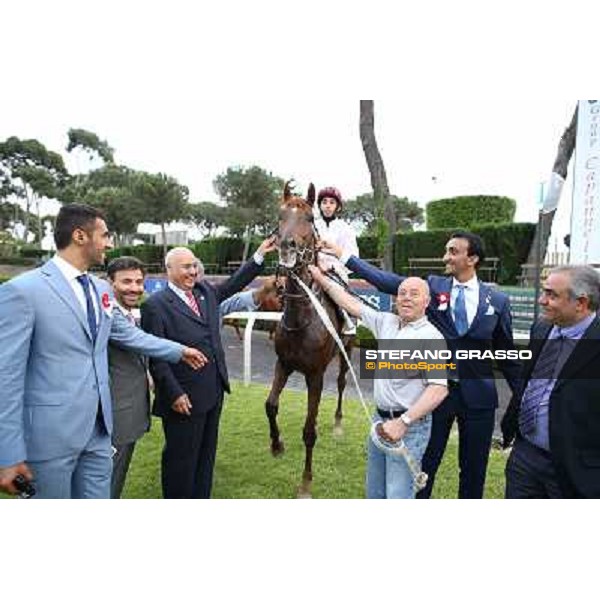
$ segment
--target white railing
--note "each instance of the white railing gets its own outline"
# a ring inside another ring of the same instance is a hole
[[[260,312],[245,311],[230,313],[224,317],[224,320],[247,320],[244,335],[243,349],[244,359],[244,386],[248,386],[251,381],[251,348],[252,332],[254,325],[257,320],[262,321],[279,322],[282,316],[283,312]]]

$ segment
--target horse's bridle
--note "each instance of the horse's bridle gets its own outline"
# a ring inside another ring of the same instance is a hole
[[[292,298],[301,299],[309,301],[305,294],[301,293],[297,294],[285,291],[284,286],[279,284],[281,277],[293,274],[299,277],[302,272],[310,265],[317,265],[317,258],[316,243],[320,237],[314,222],[314,218],[311,213],[310,220],[313,236],[313,242],[299,247],[293,239],[288,243],[292,248],[294,256],[294,263],[290,265],[283,264],[280,258],[275,275],[276,279],[275,282],[278,294],[282,299],[287,298]],[[279,228],[271,232],[280,240]],[[282,242],[279,242],[281,258],[281,248]]]

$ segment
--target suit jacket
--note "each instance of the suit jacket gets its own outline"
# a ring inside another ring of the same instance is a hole
[[[559,374],[549,400],[549,430],[550,450],[560,487],[566,497],[600,498],[600,319],[596,317],[574,349]],[[518,434],[518,417],[523,393],[553,325],[541,320],[532,327],[529,347],[533,355],[524,374],[524,385],[512,398],[502,423],[503,434],[511,438]]]
[[[223,390],[230,391],[227,369],[220,336],[220,324],[219,303],[243,288],[262,271],[262,266],[251,259],[225,282],[215,286],[204,280],[196,284],[193,292],[202,314],[199,318],[169,287],[154,294],[142,305],[142,326],[145,330],[199,349],[208,357],[209,364],[195,372],[186,365],[169,365],[159,360],[150,360],[150,368],[155,384],[155,400],[152,414],[163,417],[171,414],[172,403],[181,395],[187,394],[192,403],[192,417],[205,413],[212,409],[221,398]]]
[[[121,446],[135,442],[150,429],[150,398],[147,369],[148,365],[147,359],[143,356],[126,350],[111,342],[108,349],[111,394],[113,402],[113,431],[112,438],[114,446]],[[116,310],[120,310],[117,306]]]
[[[135,352],[142,352],[175,362],[181,360],[182,348],[179,344],[149,336],[128,322],[119,311],[102,308],[101,297],[107,294],[112,298],[111,286],[94,276],[90,277],[100,311],[97,336],[94,344],[86,316],[69,283],[52,260],[43,266],[11,280],[0,287],[0,466],[9,466],[28,460],[46,460],[81,452],[89,440],[96,420],[100,403],[107,432],[112,433],[112,412],[108,370],[107,345],[110,339]]]
[[[507,295],[479,281],[479,302],[476,314],[466,334],[462,337],[458,335],[451,313],[449,300],[452,286],[452,277],[430,275],[427,279],[431,296],[431,301],[427,309],[427,317],[440,331],[447,341],[449,349],[492,349],[513,350],[514,346],[510,308],[510,303]],[[458,367],[461,395],[467,406],[474,409],[489,409],[498,407],[498,399],[496,387],[493,377],[493,364],[491,360],[461,360]],[[406,277],[383,271],[352,255],[346,266],[385,293],[397,295],[398,287]],[[520,386],[521,366],[517,360],[499,361],[499,366],[513,391]],[[447,297],[446,305],[440,303],[440,298]]]

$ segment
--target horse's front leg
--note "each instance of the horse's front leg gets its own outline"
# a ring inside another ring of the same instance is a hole
[[[286,371],[279,360],[277,360],[272,386],[269,395],[265,404],[265,408],[269,423],[271,442],[271,451],[274,457],[284,453],[284,445],[280,438],[280,434],[277,422],[277,417],[279,405],[279,397],[289,377],[291,371]]]
[[[334,430],[334,435],[339,436],[343,435],[342,420],[343,416],[342,409],[343,396],[347,382],[347,374],[349,370],[349,365],[340,351],[339,356],[339,369],[337,381],[338,399],[335,415]],[[354,335],[343,337],[344,347],[349,359],[350,358],[355,339]]]
[[[323,386],[323,372],[310,374],[305,376],[308,392],[308,407],[307,416],[303,432],[303,439],[305,446],[305,466],[301,484],[298,494],[298,498],[308,498],[312,497],[312,463],[313,449],[316,443],[317,435],[317,420],[319,407]]]

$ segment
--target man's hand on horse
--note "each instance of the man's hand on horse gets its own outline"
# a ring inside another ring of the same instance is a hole
[[[273,251],[277,248],[277,235],[272,235],[265,239],[261,244],[257,250],[262,256],[264,256],[269,253]]]
[[[313,265],[309,265],[308,268],[313,279],[317,283],[322,286],[328,281],[324,274],[321,268],[317,267]]]
[[[184,394],[179,397],[173,402],[171,407],[175,412],[189,416],[191,415],[192,404],[187,394]]]
[[[317,249],[322,253],[335,256],[339,259],[342,255],[343,251],[342,247],[332,242],[325,240],[319,240],[317,243]]]

